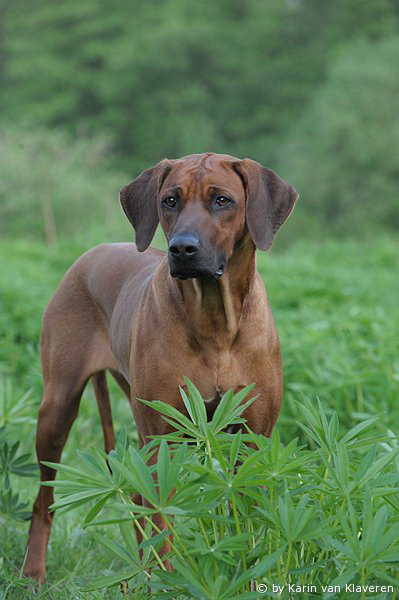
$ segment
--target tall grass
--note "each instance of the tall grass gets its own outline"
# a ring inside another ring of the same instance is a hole
[[[255,459],[257,485],[240,487],[236,499],[239,530],[225,495],[225,481],[239,479],[240,468],[258,452],[220,432],[209,439],[212,462],[206,444],[188,444],[177,482],[179,491],[189,490],[183,516],[172,510],[173,524],[195,564],[207,577],[197,580],[219,598],[247,570],[250,578],[242,582],[243,594],[257,593],[249,588],[261,583],[318,585],[338,579],[338,585],[344,585],[344,578],[352,576],[352,583],[396,580],[398,568],[395,540],[399,506],[397,441],[399,366],[398,312],[399,282],[397,275],[398,242],[389,238],[362,242],[328,241],[318,245],[294,244],[284,253],[259,254],[258,267],[266,283],[281,341],[285,379],[285,397],[273,439],[254,442],[261,453]],[[31,420],[36,416],[41,392],[38,346],[41,312],[69,264],[93,242],[82,240],[47,250],[44,246],[25,242],[1,242],[2,277],[0,291],[0,377],[10,383],[1,388],[9,408],[31,390],[24,402],[25,411],[6,412],[8,443],[20,439],[20,453],[29,452],[33,459],[34,428]],[[93,526],[93,521],[122,516],[116,505],[133,490],[133,481],[122,485],[120,499],[110,498],[89,525],[85,520],[95,504],[79,506],[56,517],[48,553],[48,583],[40,592],[43,598],[120,598],[119,587],[83,592],[83,587],[98,585],[97,577],[115,576],[131,566],[121,556],[139,556],[131,538],[124,539],[117,524]],[[98,449],[102,447],[101,430],[92,391],[84,393],[79,416],[63,453],[63,464],[80,470],[85,485],[89,460],[101,466],[103,476],[117,477],[116,466],[111,476]],[[33,593],[19,577],[27,536],[27,526],[0,515],[0,549],[3,559],[0,589],[7,598],[31,599]],[[111,383],[114,419],[117,429],[127,422],[127,441],[119,440],[119,463],[129,469],[137,438],[128,403]],[[153,570],[153,598],[173,584],[183,597],[196,597],[191,589],[167,578],[159,564]],[[37,491],[37,484],[26,486],[27,479],[11,478],[11,488],[30,504]],[[209,503],[214,493],[210,517],[192,516],[190,501]],[[131,598],[135,585],[142,585],[135,597],[145,599],[145,572],[129,582]],[[188,559],[182,562],[176,552],[174,578],[183,576],[180,568],[196,570]],[[305,535],[300,525],[301,514],[315,530],[315,537]],[[143,548],[150,564],[156,560],[151,546],[152,540]],[[232,442],[238,446],[235,470],[230,466]],[[109,546],[123,548],[119,556],[98,540],[109,540]],[[305,591],[301,597],[322,597],[319,587],[316,595]],[[140,453],[145,469],[148,448]],[[393,598],[394,594],[381,592],[377,598]],[[220,561],[212,558],[216,551],[208,549],[216,545]],[[68,494],[59,487],[58,501]],[[221,580],[217,581],[216,564],[220,565]],[[224,526],[229,535],[222,539],[220,533]],[[350,597],[343,591],[330,597]],[[205,537],[197,519],[203,519]],[[203,489],[196,478],[204,477]],[[261,563],[272,556],[274,563]],[[116,482],[108,480],[109,490]]]

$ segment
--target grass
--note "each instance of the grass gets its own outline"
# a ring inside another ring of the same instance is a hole
[[[377,438],[391,429],[396,436],[399,419],[398,389],[399,385],[399,316],[398,312],[399,282],[397,271],[398,242],[386,237],[363,242],[328,240],[322,243],[296,243],[282,253],[259,254],[258,267],[266,283],[281,341],[285,378],[285,396],[277,428],[283,445],[295,438],[312,453],[320,452],[320,444],[297,424],[309,427],[310,414],[306,402],[316,407],[318,398],[329,422],[335,410],[341,425],[341,438],[350,429],[372,417],[378,417],[366,433]],[[42,310],[65,270],[78,255],[88,247],[82,243],[64,244],[50,251],[38,244],[17,241],[0,243],[2,281],[0,291],[0,362],[3,384],[0,393],[4,408],[0,418],[10,439],[21,440],[21,452],[32,452],[34,436],[32,421],[40,401],[41,383],[38,355],[38,343]],[[82,525],[87,509],[80,507],[55,519],[48,555],[48,584],[43,587],[38,598],[121,598],[118,589],[90,592],[80,592],[82,585],[98,576],[115,572],[120,566],[118,560],[97,541],[92,529],[83,532]],[[0,579],[0,598],[32,598],[32,590],[21,584],[17,576],[24,556],[28,524],[16,522],[7,516],[0,516],[0,550],[3,557],[3,570]],[[79,417],[73,428],[63,456],[63,463],[77,465],[76,449],[92,452],[102,446],[100,426],[93,394],[89,388],[83,398]],[[129,442],[134,445],[136,436],[129,407],[115,386],[111,386],[114,418],[117,430],[127,422]],[[14,477],[11,487],[30,504],[37,492],[36,481]],[[379,501],[376,511],[383,506],[389,507],[389,522],[392,526],[398,514],[397,481],[394,477],[389,483],[389,503]],[[22,403],[21,412],[14,414],[9,410],[29,389],[31,394]],[[359,519],[362,513],[361,499],[353,497]],[[327,477],[333,477],[340,467],[333,462]],[[355,466],[362,457],[357,455],[350,458]],[[384,450],[383,443],[377,442],[377,453]],[[99,527],[98,531],[109,535],[109,531]],[[335,559],[341,555],[337,547]]]

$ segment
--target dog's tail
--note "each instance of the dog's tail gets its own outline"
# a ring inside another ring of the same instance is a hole
[[[105,370],[103,370],[96,373],[92,376],[92,381],[96,399],[97,401],[104,438],[104,445],[106,453],[108,453],[114,448],[115,440],[110,399]]]

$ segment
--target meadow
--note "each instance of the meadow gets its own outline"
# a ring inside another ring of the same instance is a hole
[[[252,521],[249,514],[240,539],[254,563],[274,554],[274,564],[264,564],[264,572],[254,571],[253,580],[284,584],[283,598],[321,597],[320,584],[352,582],[366,584],[391,583],[395,592],[353,593],[351,597],[395,598],[399,593],[399,530],[399,458],[398,454],[399,392],[399,312],[398,241],[390,237],[377,236],[366,240],[332,239],[292,243],[286,248],[258,255],[258,268],[264,278],[280,337],[284,365],[285,395],[272,445],[263,447],[263,457],[272,451],[276,465],[284,455],[288,467],[274,480],[272,504]],[[34,462],[35,421],[42,390],[38,346],[42,310],[67,268],[91,243],[80,240],[48,248],[39,242],[7,241],[0,242],[1,281],[0,296],[0,439],[0,481],[3,489],[0,504],[0,600],[33,598],[32,586],[20,578],[29,524],[22,519],[37,493],[37,478],[19,476],[18,469],[10,473],[10,488],[19,498],[21,515],[5,498],[7,462],[3,449],[20,440],[16,457],[27,454],[25,462]],[[97,578],[121,572],[124,557],[114,549],[126,546],[117,525],[82,527],[90,505],[82,504],[56,517],[49,546],[47,565],[48,582],[34,597],[47,599],[148,597],[143,582],[122,591],[117,587],[82,592]],[[94,396],[89,385],[82,399],[80,411],[63,454],[63,464],[84,469],[76,451],[82,450],[94,457],[102,447],[102,435]],[[278,597],[269,592],[260,596],[247,580],[237,591],[226,597],[226,577],[233,581],[231,557],[241,557],[238,543],[223,550],[218,585],[216,576],[208,592],[192,583],[168,593],[153,589],[149,597],[178,598]],[[115,431],[126,430],[129,444],[136,447],[135,427],[127,401],[110,380]],[[288,520],[303,519],[319,524],[311,536],[304,524],[282,547],[284,514]],[[195,457],[201,478],[214,477],[212,463],[206,472],[206,450],[201,447]],[[310,590],[296,596],[287,586],[299,581],[307,585],[317,581],[318,592]],[[214,447],[221,453],[219,464],[229,451],[222,436]],[[267,541],[267,549],[254,554],[263,536]],[[385,547],[377,548],[379,539],[386,539]],[[325,597],[350,597],[342,593]],[[122,546],[110,546],[118,539]],[[245,463],[245,450],[239,450]]]
[[[0,91],[0,600],[150,598],[228,600],[235,598],[399,598],[399,311],[398,242],[399,133],[398,108],[399,19],[398,0],[343,0],[319,2],[315,0],[215,0],[162,2],[75,0],[30,2],[15,0],[1,8]],[[129,404],[109,377],[118,446],[107,467],[96,403],[90,384],[83,395],[79,415],[65,448],[55,490],[58,507],[47,556],[47,583],[39,591],[21,577],[32,504],[39,488],[34,452],[36,419],[42,391],[39,351],[41,313],[66,270],[82,252],[100,242],[131,240],[131,226],[116,207],[119,189],[145,169],[166,157],[173,158],[210,150],[254,159],[276,171],[300,192],[300,202],[269,253],[259,253],[258,267],[265,281],[281,341],[285,383],[282,409],[272,439],[230,436],[222,431],[226,419],[239,419],[237,402],[245,399],[227,394],[217,419],[204,423],[202,400],[193,388],[185,401],[192,420],[178,425],[192,442],[184,446],[180,437],[170,441],[174,458],[162,444],[156,490],[146,462],[151,447],[137,453],[137,436]],[[146,526],[141,558],[130,522],[140,515],[129,499],[133,491],[142,493],[164,512],[174,533],[173,574],[165,574],[157,554],[165,534],[152,530],[150,514],[143,515]],[[176,482],[175,506],[169,506],[168,491]],[[393,586],[391,591],[363,589],[378,584]],[[364,586],[362,591],[344,589],[346,584]],[[145,571],[154,566],[150,584]]]

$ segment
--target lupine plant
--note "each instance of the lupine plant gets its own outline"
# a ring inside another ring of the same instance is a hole
[[[30,391],[24,394],[16,401],[10,382],[8,378],[0,378],[0,515],[6,515],[16,520],[22,521],[30,519],[31,513],[28,509],[30,503],[21,501],[20,494],[11,487],[13,479],[19,477],[31,477],[37,475],[37,465],[32,463],[30,455],[26,453],[21,454],[20,441],[16,441],[18,434],[18,427],[27,423],[31,424],[36,421],[28,414],[33,404],[29,401]]]
[[[253,434],[245,425],[245,409],[255,398],[249,398],[253,385],[235,394],[230,390],[224,394],[211,421],[207,421],[204,402],[194,385],[186,379],[188,393],[181,391],[187,415],[160,401],[146,402],[174,427],[174,432],[154,438],[140,450],[128,445],[125,429],[120,432],[115,449],[107,456],[99,450],[91,453],[79,451],[80,468],[45,462],[59,471],[60,478],[47,484],[55,487],[58,499],[52,507],[58,514],[87,503],[88,509],[83,526],[94,529],[92,535],[119,565],[119,570],[87,581],[81,590],[94,593],[101,588],[120,586],[121,595],[137,598],[202,599],[217,600],[260,598],[259,590],[266,591],[266,597],[276,597],[265,589],[272,582],[281,587],[280,598],[290,598],[290,585],[316,586],[326,598],[335,595],[321,586],[355,584],[384,584],[398,586],[399,538],[399,446],[394,434],[377,435],[369,433],[377,416],[364,420],[341,436],[337,413],[327,418],[322,405],[303,398],[298,406],[307,425],[299,424],[309,437],[311,448],[299,445],[295,438],[284,446],[276,428],[270,439]],[[161,513],[166,529],[161,530],[152,519],[155,513]],[[241,424],[242,432],[230,434],[225,430],[228,424]],[[171,551],[165,556],[160,551],[167,538]],[[137,493],[147,501],[143,506],[132,499]],[[135,531],[141,534],[139,543]]]

